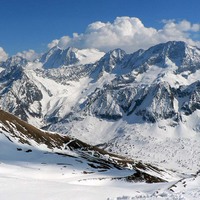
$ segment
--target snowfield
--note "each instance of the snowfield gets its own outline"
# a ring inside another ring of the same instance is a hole
[[[81,169],[72,168],[66,165],[46,164],[34,164],[30,162],[20,162],[16,163],[11,163],[7,164],[3,163],[0,164],[0,200],[9,200],[13,199],[17,200],[26,199],[33,200],[37,199],[48,200],[57,200],[61,199],[78,200],[127,200],[136,200],[134,199],[151,200],[157,199],[168,200],[174,199],[183,200],[188,200],[199,199],[200,191],[199,186],[200,182],[200,178],[196,179],[192,178],[181,182],[184,184],[178,183],[175,192],[169,189],[173,184],[175,182],[151,184],[141,183],[129,183],[118,180],[111,180],[112,177],[119,176],[120,174],[114,171],[107,174],[94,174],[88,175],[83,173]]]
[[[10,142],[5,136],[1,135],[0,140],[0,187],[0,199],[2,200],[17,199],[15,200],[27,199],[31,200],[38,199],[48,200],[67,199],[77,200],[84,199],[95,199],[99,200],[111,198],[116,198],[125,194],[130,195],[141,193],[147,193],[150,191],[163,187],[163,184],[128,183],[122,180],[112,179],[115,178],[124,177],[130,175],[134,172],[130,170],[116,170],[118,169],[104,170],[96,169],[89,167],[87,163],[81,158],[77,158],[59,155],[44,150],[44,151],[37,149],[28,145],[18,145]]]
[[[72,157],[61,155],[56,154],[45,147],[41,146],[35,147],[24,144],[12,143],[1,133],[0,138],[0,200],[9,200],[13,199],[17,200],[26,199],[33,200],[37,199],[48,200],[57,200],[61,199],[78,200],[129,200],[136,199],[149,200],[160,199],[164,200],[175,199],[188,200],[195,199],[199,199],[200,189],[199,190],[200,178],[197,174],[188,176],[182,175],[184,178],[180,179],[180,175],[175,178],[171,177],[171,181],[162,183],[129,182],[122,178],[133,174],[133,170],[126,169],[128,170],[109,169],[109,170],[92,168],[88,165],[87,161],[80,157],[73,157],[76,154],[71,154]]]

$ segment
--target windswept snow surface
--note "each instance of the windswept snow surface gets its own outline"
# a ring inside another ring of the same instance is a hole
[[[79,200],[81,199],[90,200],[96,199],[97,200],[127,198],[136,198],[143,197],[147,198],[153,196],[162,196],[163,192],[172,195],[169,189],[175,185],[179,179],[175,180],[171,176],[171,181],[167,182],[148,184],[144,182],[127,182],[125,177],[133,175],[137,171],[127,168],[105,168],[92,166],[92,161],[80,156],[78,151],[77,153],[69,149],[58,149],[56,148],[50,149],[45,145],[31,142],[32,146],[20,143],[20,140],[14,137],[14,134],[9,134],[6,130],[6,126],[1,125],[0,144],[0,200],[9,200],[13,199],[17,200],[26,199],[33,200],[37,199],[48,200],[56,200],[60,199]],[[5,121],[8,125],[13,127],[13,132],[16,127],[13,123]],[[61,154],[56,154],[57,152]]]
[[[1,184],[0,191],[0,196],[1,200],[9,200],[13,199],[18,200],[24,199],[35,200],[35,199],[50,200],[66,199],[71,200],[105,200],[109,198],[113,199],[117,199],[117,197],[126,195],[130,196],[137,195],[145,196],[149,193],[150,194],[162,187],[163,187],[163,184],[147,184],[141,183],[135,184],[131,183],[127,183],[120,181],[112,181],[109,179],[105,179],[101,180],[101,177],[90,175],[89,176],[81,174],[81,171],[74,171],[63,168],[59,166],[51,166],[33,165],[17,166],[1,164],[0,167],[1,172],[0,183]]]
[[[120,182],[121,181],[112,181],[111,178],[118,177],[123,177],[132,174],[133,171],[129,170],[123,170],[121,171],[116,169],[106,170],[91,168],[84,159],[76,157],[63,156],[52,153],[54,152],[40,150],[42,147],[35,148],[28,145],[20,145],[12,143],[3,135],[0,135],[0,199],[3,200],[17,199],[15,200],[28,199],[30,200],[35,199],[42,199],[44,200],[49,199],[53,200],[60,199],[93,199],[98,195],[97,199],[104,199],[108,196],[113,196],[115,193],[119,195],[129,190],[125,188],[121,189],[121,192],[117,192]],[[109,187],[113,188],[113,191],[109,191]],[[126,184],[130,187],[131,187],[131,184]],[[105,188],[106,185],[110,186]]]
[[[78,50],[77,53],[77,57],[79,60],[78,64],[82,64],[82,65],[91,63],[95,63],[97,61],[106,54],[103,52],[98,51],[100,50],[94,49],[80,49],[82,50]]]
[[[124,182],[126,181],[114,178],[124,177],[132,174],[133,170],[122,170],[114,169],[104,170],[91,168],[84,159],[77,157],[73,157],[58,155],[46,150],[42,150],[40,146],[37,148],[10,142],[2,133],[0,137],[0,200],[9,200],[13,199],[18,200],[24,199],[35,200],[35,199],[50,200],[66,199],[73,200],[94,200],[92,199],[101,200],[110,198],[114,199],[120,196],[131,196],[140,194],[143,195],[149,195],[162,188],[166,188],[172,185],[172,183],[165,183],[153,184]]]
[[[43,160],[41,157],[40,161],[34,163],[29,160],[19,161],[1,161],[0,166],[0,200],[20,200],[24,199],[35,200],[35,199],[50,200],[66,199],[71,200],[134,200],[138,199],[147,200],[153,200],[157,199],[164,200],[170,200],[174,199],[183,200],[188,200],[199,199],[200,191],[199,186],[200,182],[199,177],[196,181],[194,178],[187,179],[171,189],[176,182],[151,184],[141,183],[130,183],[119,180],[112,180],[111,178],[122,175],[124,175],[124,171],[121,175],[118,170],[107,173],[98,172],[91,174],[85,174],[80,166],[76,165],[76,167],[69,164],[69,160],[59,158],[49,155],[49,159]],[[59,164],[53,163],[58,161],[66,163]],[[34,159],[35,158],[28,153],[27,154]],[[20,152],[18,154],[24,154],[26,153]],[[39,163],[43,161],[46,161],[46,163]]]

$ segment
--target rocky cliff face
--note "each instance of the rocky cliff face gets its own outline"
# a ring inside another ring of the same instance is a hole
[[[76,56],[76,52],[79,50],[75,48],[70,48],[63,50],[59,48],[56,46],[48,51],[47,53],[42,56],[40,60],[45,68],[57,68],[61,66],[66,65],[76,64],[79,60]]]
[[[4,109],[26,121],[27,121],[29,116],[31,116],[41,118],[42,116],[41,109],[41,105],[40,101],[42,100],[43,96],[41,92],[35,84],[24,72],[22,67],[14,66],[12,67],[7,69],[1,73],[1,77],[0,80],[1,84],[0,97],[1,107]]]

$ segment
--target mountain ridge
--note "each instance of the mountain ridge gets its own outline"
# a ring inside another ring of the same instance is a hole
[[[101,145],[106,149],[124,155],[130,150],[129,157],[135,157],[136,153],[144,155],[144,159],[148,161],[156,162],[156,158],[162,166],[169,167],[170,159],[173,160],[174,164],[177,169],[183,169],[187,168],[192,171],[188,163],[184,165],[185,160],[181,157],[179,164],[177,160],[180,155],[179,151],[183,147],[177,142],[178,138],[187,144],[187,139],[189,144],[195,144],[198,139],[199,127],[198,123],[200,114],[199,97],[200,55],[200,50],[183,42],[170,41],[166,43],[156,45],[146,50],[139,50],[131,54],[126,54],[122,49],[117,49],[101,55],[101,57],[94,62],[84,64],[73,58],[69,63],[64,63],[67,58],[67,51],[80,51],[69,47],[67,50],[54,49],[59,51],[55,60],[52,56],[53,63],[49,62],[45,67],[47,60],[43,59],[34,62],[30,62],[26,65],[20,63],[13,65],[8,62],[8,66],[0,74],[0,103],[3,110],[8,111],[28,122],[39,127],[44,127],[51,131],[56,131],[70,135],[90,144],[97,145]],[[152,147],[158,143],[160,150],[166,149],[173,137],[178,148],[173,159],[172,155],[166,163],[155,154]],[[145,136],[148,137],[151,132],[153,135],[147,146],[147,150],[143,151],[139,143],[135,142],[140,138],[147,142]],[[197,162],[194,157],[190,156],[195,166],[195,171],[198,167]],[[153,152],[154,158],[147,156],[149,150]],[[167,141],[163,148],[160,144],[160,140]],[[42,58],[47,58],[48,51]],[[183,146],[189,151],[189,146]],[[53,64],[56,59],[57,65]]]
[[[41,69],[36,70],[35,76],[44,78],[53,79],[57,82],[62,84],[65,82],[60,82],[61,79],[67,83],[74,80],[75,82],[87,77],[89,78],[89,85],[93,75],[92,74],[97,72],[98,75],[94,87],[98,86],[98,82],[102,75],[104,77],[101,84],[103,89],[115,87],[119,85],[127,86],[132,83],[135,88],[142,83],[143,84],[152,85],[161,84],[158,82],[164,82],[168,83],[167,78],[171,73],[175,77],[184,72],[176,72],[183,65],[183,69],[186,62],[191,64],[191,66],[185,66],[191,68],[195,72],[193,65],[198,66],[198,61],[200,64],[200,59],[195,57],[194,62],[190,59],[200,52],[198,49],[194,52],[195,47],[189,47],[183,42],[172,42],[168,42],[164,44],[160,44],[150,48],[146,51],[140,50],[138,52],[128,55],[123,50],[117,49],[109,52],[103,56],[100,60],[93,64],[74,67],[70,69],[49,69],[45,70]],[[16,80],[21,80],[23,76],[19,73],[23,73],[27,78],[25,79],[30,79],[32,75],[30,77],[31,70],[26,70],[26,68],[20,59],[13,63],[9,61],[10,57],[6,62],[9,67],[2,71],[0,79],[5,88],[6,84],[4,80],[13,80],[12,82],[8,82],[9,88]],[[79,50],[72,47],[65,49],[67,50],[62,50],[57,47],[55,47],[41,57],[40,61],[43,61],[44,69],[46,63],[49,58],[48,54],[55,50],[65,54],[58,56],[58,60],[63,63],[62,58],[73,52],[73,54]],[[177,53],[177,47],[180,51],[180,56],[179,60],[184,60],[182,57],[185,56],[185,59],[184,64],[178,63],[180,66],[175,65],[177,64],[172,58],[177,56],[172,53]],[[182,83],[178,83],[178,78],[174,84],[169,83],[172,88],[177,87],[182,87]],[[165,62],[167,57],[174,62],[171,64],[167,62],[168,67]],[[191,51],[187,50],[188,53],[192,51],[192,55],[187,55],[184,51],[187,49],[192,49]],[[188,79],[185,74],[181,74],[182,79]],[[37,87],[32,80],[30,80],[31,84],[36,89]],[[173,71],[166,71],[165,68],[172,68]],[[40,101],[44,97],[40,91],[41,95]],[[72,58],[72,63],[76,64],[76,62]],[[135,61],[133,66],[130,60]],[[121,71],[118,76],[117,71]],[[71,80],[70,76],[75,76]],[[3,90],[1,94],[6,94]],[[12,73],[16,70],[16,74]],[[57,59],[53,58],[54,62]],[[130,65],[127,67],[127,62]],[[54,63],[51,67],[54,68]],[[159,66],[163,69],[158,69]],[[129,114],[133,112],[130,110]],[[125,69],[124,73],[121,72]],[[30,96],[29,94],[24,96]],[[106,75],[105,77],[102,73]]]
[[[57,46],[56,46],[52,48],[47,52],[48,53],[43,54],[41,58],[39,60],[42,64],[43,62],[43,67],[47,69],[52,68],[57,68],[63,66],[65,66],[87,64],[94,62],[99,59],[105,54],[95,49],[88,49],[80,50],[76,48],[72,47],[68,47],[67,49],[62,49]]]

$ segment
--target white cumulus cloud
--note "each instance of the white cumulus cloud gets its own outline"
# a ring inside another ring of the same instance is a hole
[[[34,51],[35,50],[29,49],[31,50],[19,52],[15,55],[18,56],[19,56],[28,60],[29,61],[33,61],[39,57],[39,54]]]
[[[53,47],[58,45],[59,40],[57,39],[55,39],[49,43],[48,46],[49,49],[53,48]]]
[[[115,48],[121,48],[128,52],[132,52],[137,50],[141,48],[146,49],[153,45],[171,40],[184,41],[192,45],[200,46],[200,41],[194,41],[191,34],[200,32],[200,24],[193,24],[187,20],[183,20],[178,22],[174,20],[163,20],[163,26],[160,30],[152,27],[147,27],[143,24],[141,20],[135,17],[117,17],[113,23],[107,21],[106,23],[98,21],[88,25],[84,33],[74,33],[72,37],[64,36],[58,40],[54,40],[47,46],[50,48],[56,45],[63,49],[71,46],[79,48],[96,48],[103,51],[108,51]]]
[[[0,48],[0,62],[3,61],[7,60],[8,56],[8,55],[1,46]]]
[[[61,37],[58,43],[58,46],[62,49],[66,48],[71,40],[71,38],[67,36],[62,36],[64,37]]]

